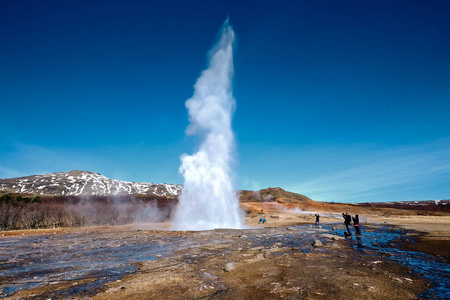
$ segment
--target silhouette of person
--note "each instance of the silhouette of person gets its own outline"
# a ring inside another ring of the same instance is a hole
[[[361,235],[359,220],[359,215],[354,215],[356,216],[352,218],[353,220],[353,224],[357,235]]]
[[[349,227],[351,223],[352,219],[351,214],[350,216],[349,212],[345,212],[347,213],[342,213],[344,219],[344,223],[346,227],[346,232],[344,233],[346,236],[350,236],[351,234],[350,228]]]

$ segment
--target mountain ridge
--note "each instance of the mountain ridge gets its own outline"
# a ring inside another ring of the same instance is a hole
[[[15,193],[41,195],[62,196],[89,196],[112,195],[142,194],[161,197],[177,197],[181,192],[182,185],[168,184],[164,183],[160,184],[151,183],[122,181],[106,177],[99,173],[88,171],[73,170],[68,172],[64,172],[50,173],[42,175],[34,175],[5,179],[0,179],[0,192],[7,193]]]
[[[0,179],[0,194],[25,194],[39,196],[76,196],[80,197],[89,196],[108,196],[141,195],[153,197],[176,198],[181,194],[182,185],[162,183],[161,184],[140,182],[122,181],[106,177],[100,173],[89,171],[72,170],[68,172],[62,172],[50,173],[42,175],[34,175],[12,178]],[[272,188],[271,187],[257,191],[243,190],[239,191],[239,203],[254,202],[273,202],[289,204],[297,203],[306,206],[323,203],[312,199],[304,195],[287,191],[279,187]],[[383,207],[417,209],[426,209],[430,207],[441,207],[442,210],[448,211],[450,207],[450,200],[441,200],[403,201],[376,202],[364,203],[346,203],[344,204],[363,207],[374,207],[378,206]]]

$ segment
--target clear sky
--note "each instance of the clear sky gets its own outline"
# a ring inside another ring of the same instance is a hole
[[[278,186],[290,191],[304,194],[315,200],[349,202],[449,199],[450,192],[450,1],[151,1],[96,1],[86,0],[44,1],[2,0],[0,7],[0,178],[69,171],[74,169],[93,171],[119,180],[182,184],[182,178],[178,173],[181,154],[195,152],[197,140],[185,136],[188,119],[184,102],[192,96],[195,81],[207,66],[207,54],[227,16],[236,33],[234,93],[236,108],[233,123],[237,141],[236,188],[253,190]]]

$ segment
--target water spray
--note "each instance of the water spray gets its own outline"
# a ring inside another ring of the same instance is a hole
[[[209,63],[208,68],[204,70],[194,86],[194,95],[184,103],[188,111],[190,123],[186,130],[186,134],[199,136],[202,141],[198,151],[191,155],[183,154],[180,158],[182,163],[179,170],[184,178],[184,184],[173,224],[175,230],[205,230],[217,228],[242,228],[241,221],[239,214],[239,200],[232,182],[232,166],[234,159],[235,139],[231,124],[235,106],[235,101],[232,94],[233,62],[233,46],[235,34],[227,19],[223,24],[219,40],[209,53]]]

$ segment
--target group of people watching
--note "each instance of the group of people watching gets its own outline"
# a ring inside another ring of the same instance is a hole
[[[353,225],[355,229],[357,235],[361,235],[361,233],[359,221],[359,216],[357,213],[353,218],[348,212],[344,213],[341,213],[344,219],[344,223],[346,227],[346,231],[343,233],[347,236],[351,235],[350,227],[353,220]],[[320,228],[320,224],[319,219],[320,221],[320,216],[317,212],[315,215],[315,226]],[[266,223],[266,219],[264,215],[261,215],[259,221],[258,224],[262,224]],[[261,208],[261,214],[263,213],[263,211]]]
[[[343,233],[347,236],[349,236],[351,235],[350,226],[353,220],[353,225],[355,229],[357,235],[361,235],[359,220],[359,215],[357,214],[353,217],[348,213],[350,212],[345,212],[347,213],[342,213],[342,215],[344,219],[344,223],[346,227],[346,232]],[[315,216],[315,226],[318,227],[320,226],[320,221],[319,223],[320,215],[316,213]]]
[[[266,219],[263,209],[261,209],[261,213],[260,218],[258,224],[264,224],[266,223]]]
[[[342,213],[342,215],[344,219],[344,223],[346,227],[346,232],[343,233],[347,236],[350,236],[351,234],[350,227],[352,220],[357,235],[361,235],[359,220],[359,215],[356,214],[353,218],[349,213],[350,212],[345,212],[347,213]]]

